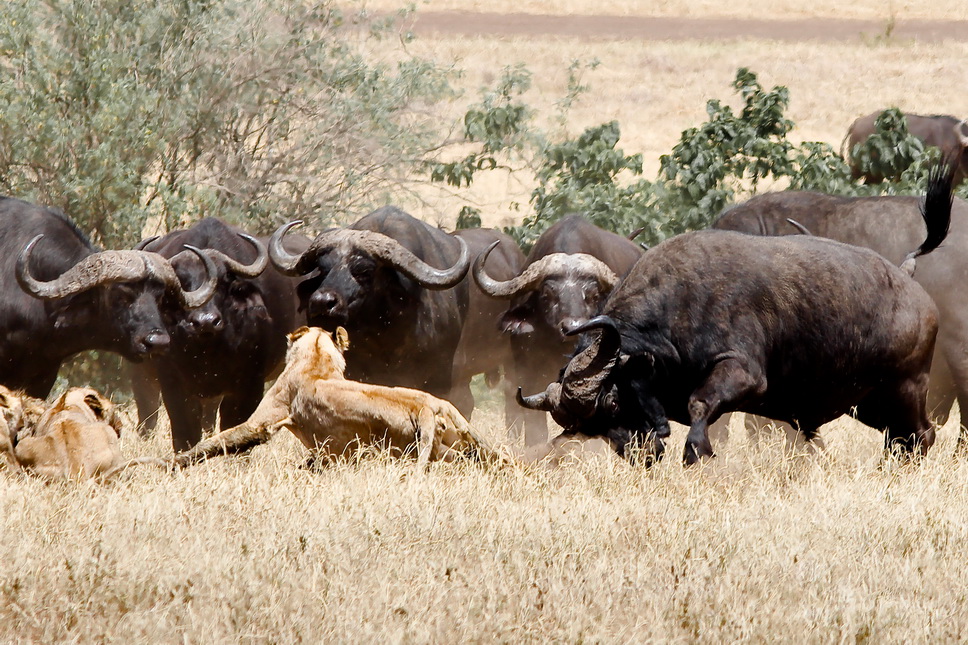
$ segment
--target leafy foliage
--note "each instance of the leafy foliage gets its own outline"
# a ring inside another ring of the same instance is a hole
[[[263,230],[290,217],[335,216],[381,202],[412,158],[423,156],[436,136],[436,125],[423,108],[449,93],[449,71],[404,54],[397,65],[370,62],[355,43],[380,36],[380,25],[353,24],[330,2],[211,0],[51,0],[7,3],[0,34],[0,191],[63,209],[105,245],[118,246],[138,241],[150,216],[171,227],[205,215],[222,216]]]
[[[726,206],[767,186],[850,195],[911,193],[922,190],[926,169],[936,156],[925,153],[922,142],[911,136],[898,110],[889,110],[877,121],[877,134],[854,148],[854,157],[861,171],[872,169],[896,180],[890,183],[866,185],[855,182],[848,165],[827,142],[794,143],[789,137],[795,126],[784,114],[789,104],[789,90],[780,86],[765,91],[752,71],[741,68],[732,84],[742,102],[738,111],[716,98],[706,103],[707,121],[685,131],[670,153],[660,158],[660,173],[654,182],[642,178],[642,155],[628,155],[618,146],[621,131],[616,121],[588,128],[576,138],[553,142],[548,133],[535,129],[526,119],[533,115],[514,92],[522,86],[504,81],[500,91],[466,113],[465,141],[482,144],[481,149],[452,164],[437,163],[431,176],[434,181],[446,180],[454,186],[469,185],[477,172],[502,167],[502,160],[522,160],[516,171],[531,171],[537,186],[531,196],[532,213],[508,231],[526,247],[551,224],[570,212],[582,212],[598,225],[623,234],[642,228],[639,239],[651,245],[677,233],[708,227]],[[513,104],[516,118],[511,129],[500,116]]]

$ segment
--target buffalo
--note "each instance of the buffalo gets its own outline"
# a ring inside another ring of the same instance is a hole
[[[135,250],[98,251],[89,240],[63,213],[10,198],[0,198],[0,275],[5,276],[0,309],[0,383],[39,398],[47,397],[63,360],[86,350],[109,350],[136,362],[168,350],[170,337],[160,312],[167,302],[188,307],[198,307],[213,295],[215,287],[215,267],[198,249],[188,249],[202,259],[208,275],[194,291],[185,291],[169,261],[156,253]]]
[[[622,276],[628,272],[642,254],[642,250],[628,239],[597,227],[580,215],[570,215],[557,222],[540,236],[527,258],[524,269],[510,279],[499,279],[486,264],[496,241],[474,262],[473,276],[481,291],[491,297],[510,301],[510,305],[499,319],[500,330],[510,336],[518,386],[536,382],[547,382],[555,377],[574,348],[575,340],[568,335],[589,320]],[[526,445],[542,444],[547,439],[547,426],[544,414],[531,413],[524,416]]]
[[[843,197],[811,192],[785,191],[760,195],[726,210],[712,226],[717,229],[730,230],[757,235],[795,235],[803,232],[787,221],[792,218],[812,234],[871,249],[896,263],[923,237],[925,229],[920,213],[919,198],[913,196]],[[965,305],[968,301],[968,284],[963,277],[968,274],[968,202],[955,198],[951,211],[951,228],[944,245],[918,262],[918,270],[914,278],[934,300],[939,310],[939,330],[928,390],[928,410],[936,423],[945,424],[956,399],[961,410],[968,410],[968,330],[964,326]],[[964,411],[959,445],[964,448],[968,443],[964,427],[968,414]]]
[[[723,414],[735,411],[753,412],[795,425],[809,443],[820,425],[852,410],[858,420],[884,431],[886,450],[907,456],[924,454],[934,441],[934,430],[926,410],[926,394],[939,312],[928,294],[911,278],[917,258],[934,250],[946,236],[950,219],[952,171],[948,165],[933,169],[923,210],[928,236],[899,267],[873,251],[823,238],[804,236],[762,237],[721,230],[699,231],[676,236],[648,251],[603,305],[601,314],[573,331],[584,333],[578,352],[545,392],[519,400],[524,406],[549,412],[570,433],[607,437],[624,454],[631,442],[641,446],[641,456],[648,464],[662,457],[671,420],[689,425],[683,457],[687,465],[714,456],[706,428]]]
[[[171,349],[163,356],[132,367],[132,385],[137,400],[141,427],[148,429],[154,425],[159,389],[169,416],[173,446],[177,451],[189,448],[201,439],[202,430],[213,427],[216,405],[222,428],[232,427],[247,419],[260,401],[265,381],[278,371],[285,354],[287,334],[305,321],[297,312],[296,281],[268,268],[268,253],[263,242],[215,218],[205,218],[188,228],[144,241],[140,246],[168,258],[183,284],[198,284],[204,277],[204,270],[197,258],[186,256],[181,249],[187,244],[200,248],[216,267],[217,285],[214,296],[206,303],[197,308],[170,307],[163,312],[171,335]],[[303,251],[308,245],[308,239],[294,235],[287,240],[291,251]]]
[[[928,116],[913,114],[904,114],[910,134],[922,141],[926,147],[934,147],[940,149],[942,156],[956,161],[956,168],[952,185],[959,186],[968,174],[968,121],[945,115],[934,115]],[[842,153],[851,168],[854,179],[864,178],[868,183],[880,183],[885,178],[875,175],[865,175],[860,171],[851,154],[855,146],[865,141],[876,132],[875,122],[882,112],[878,111],[855,120],[850,126],[842,144]]]
[[[269,253],[272,263],[285,275],[304,278],[296,290],[309,325],[332,329],[342,325],[354,339],[354,347],[347,357],[346,377],[368,383],[405,386],[426,391],[440,398],[447,397],[452,392],[452,368],[468,305],[468,290],[463,280],[471,263],[465,240],[434,228],[393,207],[380,208],[347,228],[328,229],[319,234],[304,252],[296,254],[283,248],[285,233],[301,222],[291,222],[279,228],[270,238]]]

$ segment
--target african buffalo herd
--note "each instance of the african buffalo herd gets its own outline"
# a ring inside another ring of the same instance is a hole
[[[817,441],[820,426],[845,413],[884,433],[886,453],[910,458],[925,454],[955,401],[968,410],[968,332],[961,316],[968,289],[968,204],[953,198],[953,183],[961,179],[960,162],[949,157],[931,170],[925,196],[854,198],[790,191],[761,195],[725,211],[711,229],[679,235],[647,250],[575,213],[546,229],[526,256],[511,237],[492,228],[445,232],[393,207],[383,207],[350,225],[305,236],[292,231],[303,222],[288,222],[263,239],[211,217],[126,250],[99,250],[61,211],[0,197],[0,266],[5,294],[0,300],[0,464],[58,479],[119,473],[119,420],[110,401],[91,388],[73,388],[46,403],[63,360],[88,349],[114,352],[127,359],[142,434],[151,433],[162,403],[168,415],[175,457],[160,462],[172,468],[255,446],[285,427],[323,464],[369,444],[417,455],[420,462],[464,456],[494,462],[510,458],[558,463],[584,445],[649,465],[662,458],[673,421],[689,426],[682,460],[688,465],[714,456],[709,427],[737,410],[787,424],[805,442]],[[475,404],[470,379],[480,373],[491,387],[503,382],[506,427],[529,448],[512,456],[487,445],[468,423]],[[547,412],[564,429],[549,442]],[[968,447],[964,428],[958,446]]]

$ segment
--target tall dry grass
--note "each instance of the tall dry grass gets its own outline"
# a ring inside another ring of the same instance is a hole
[[[372,457],[316,473],[300,469],[304,451],[288,435],[246,457],[216,460],[173,475],[145,468],[108,485],[46,485],[30,478],[0,477],[3,529],[0,545],[0,640],[43,642],[524,642],[761,641],[836,642],[871,639],[877,642],[962,640],[968,631],[964,569],[968,561],[968,462],[952,458],[954,427],[944,428],[941,443],[920,466],[881,465],[878,433],[846,421],[826,431],[829,449],[823,457],[788,456],[770,436],[757,446],[735,437],[708,466],[686,470],[675,459],[684,439],[681,428],[674,435],[671,458],[650,471],[603,459],[551,472],[517,467],[485,469],[472,464],[437,464],[424,474],[411,462]],[[143,442],[130,435],[123,440],[126,455],[164,454],[166,438]],[[476,424],[497,439],[501,426],[492,411]]]

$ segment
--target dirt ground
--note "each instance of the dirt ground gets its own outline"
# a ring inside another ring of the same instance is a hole
[[[464,35],[565,37],[590,39],[642,40],[731,39],[754,38],[788,41],[845,41],[887,37],[931,42],[947,40],[968,41],[968,21],[900,20],[890,25],[887,21],[814,19],[774,20],[586,15],[559,16],[543,15],[419,11],[408,26],[417,35]]]

